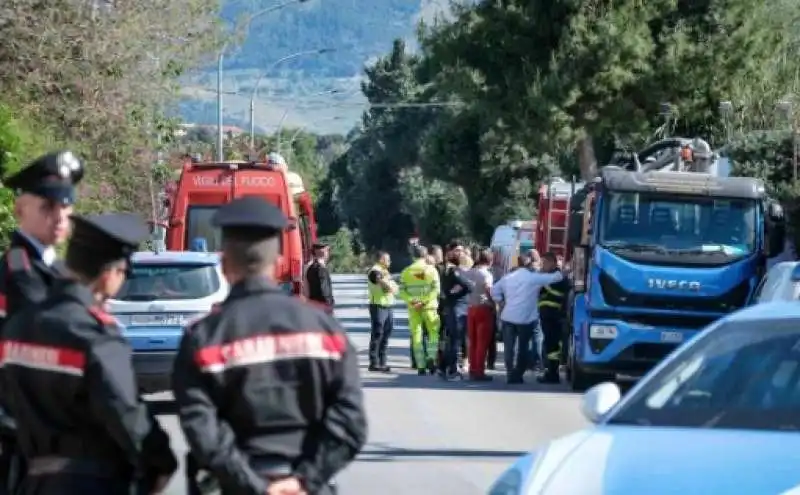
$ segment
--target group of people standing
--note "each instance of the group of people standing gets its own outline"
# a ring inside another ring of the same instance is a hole
[[[495,282],[492,270],[493,255],[490,249],[475,249],[473,258],[462,242],[454,240],[444,247],[412,245],[413,262],[400,273],[399,284],[392,280],[389,270],[391,260],[388,253],[381,252],[375,265],[368,271],[371,329],[369,371],[390,372],[386,359],[386,350],[393,328],[392,306],[396,298],[408,304],[412,367],[421,375],[436,374],[447,380],[466,377],[474,381],[491,381],[492,377],[486,374],[486,369],[493,369],[497,354],[496,339],[498,324],[504,345],[504,358],[508,384],[522,383],[524,372],[536,365],[545,368],[539,380],[543,382],[557,382],[565,299],[570,287],[562,274],[560,259],[553,253],[522,255],[516,269]]]
[[[76,186],[83,176],[83,163],[67,150],[43,156],[2,183],[14,192],[17,226],[8,249],[0,258],[0,495],[104,494],[118,495],[163,493],[179,464],[167,434],[139,393],[129,345],[117,320],[105,310],[105,303],[120,290],[131,267],[131,256],[150,235],[146,221],[133,214],[72,215]],[[189,448],[186,467],[188,493],[306,495],[335,493],[332,477],[355,457],[366,441],[366,422],[356,353],[338,322],[324,311],[286,293],[275,283],[274,274],[280,254],[280,235],[290,224],[279,209],[259,197],[244,197],[219,208],[212,220],[222,233],[221,269],[231,288],[228,297],[208,314],[186,326],[172,372],[172,386],[181,426]],[[71,235],[63,262],[56,257],[54,246]]]

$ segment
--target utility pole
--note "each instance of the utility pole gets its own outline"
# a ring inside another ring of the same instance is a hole
[[[789,121],[790,128],[792,135],[792,142],[793,154],[792,158],[793,172],[793,180],[796,184],[798,180],[798,131],[793,112],[793,101],[785,100],[778,103],[778,107]]]
[[[250,105],[250,147],[251,153],[255,148],[255,101],[257,97],[257,93],[261,82],[266,75],[270,73],[281,64],[290,60],[304,56],[311,55],[316,55],[334,52],[334,48],[323,48],[321,49],[300,51],[286,56],[279,59],[272,64],[264,71],[260,73],[255,83],[251,94]]]
[[[224,161],[223,102],[222,84],[224,65],[224,58],[230,43],[225,43],[218,53],[217,79],[217,158],[220,162]],[[288,6],[307,2],[309,0],[286,0],[286,1],[258,11],[249,16],[244,24],[244,29],[248,30],[252,22],[257,18],[262,16],[284,8]]]

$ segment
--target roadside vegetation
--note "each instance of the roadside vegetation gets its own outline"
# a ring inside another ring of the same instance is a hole
[[[618,149],[639,149],[663,126],[662,104],[667,102],[676,118],[669,131],[674,135],[704,138],[733,157],[735,174],[760,174],[793,214],[800,190],[793,174],[792,132],[800,122],[800,100],[792,115],[777,109],[778,102],[792,100],[798,89],[799,12],[791,1],[778,0],[758,6],[747,0],[579,2],[561,0],[496,2],[487,0],[456,8],[454,17],[419,28],[419,51],[411,52],[401,40],[366,70],[363,92],[372,104],[440,102],[440,107],[374,108],[364,113],[362,125],[348,136],[348,150],[333,163],[320,187],[320,206],[337,214],[323,224],[324,232],[332,234],[343,226],[356,233],[366,250],[381,248],[405,255],[408,238],[418,233],[423,243],[440,243],[453,236],[487,243],[494,227],[511,219],[532,217],[539,183],[553,176],[588,178]],[[720,101],[732,102],[730,114],[720,113]]]

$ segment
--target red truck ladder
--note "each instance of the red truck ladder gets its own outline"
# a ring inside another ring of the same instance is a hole
[[[547,199],[548,203],[547,210],[546,238],[545,243],[546,250],[551,251],[562,256],[566,256],[568,238],[569,216],[570,201],[571,197],[574,192],[574,184],[565,182],[561,179],[555,179],[548,184],[547,191]]]

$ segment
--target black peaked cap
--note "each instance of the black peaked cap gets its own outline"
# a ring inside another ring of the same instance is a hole
[[[65,205],[72,205],[75,201],[75,187],[82,179],[84,175],[84,166],[80,159],[71,151],[63,150],[46,154],[32,161],[29,165],[3,181],[5,186],[14,190],[17,194],[28,193],[49,199]]]
[[[252,241],[274,237],[289,226],[289,221],[282,211],[277,207],[263,198],[255,196],[247,196],[233,201],[219,208],[212,220],[213,224],[222,229],[223,236],[233,238]]]
[[[73,231],[70,244],[81,246],[106,261],[111,261],[128,258],[138,249],[139,245],[151,236],[146,222],[138,215],[127,213],[110,213],[86,216],[72,215]]]

